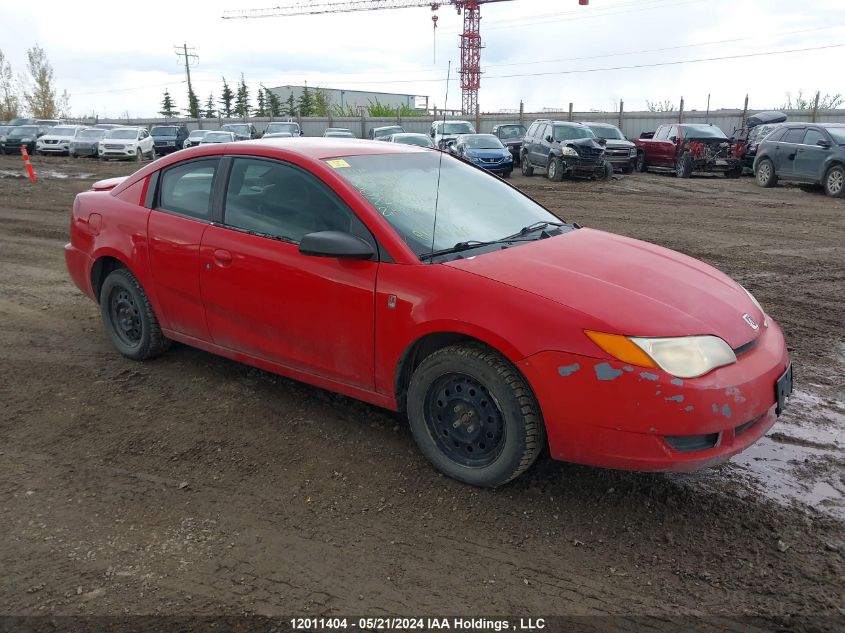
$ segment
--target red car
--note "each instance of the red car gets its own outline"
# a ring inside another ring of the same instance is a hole
[[[554,459],[605,467],[651,471],[690,470],[722,462],[757,440],[772,426],[791,389],[791,368],[781,330],[740,285],[708,265],[655,245],[563,222],[509,184],[451,156],[412,146],[355,140],[292,138],[198,146],[157,160],[127,178],[102,181],[75,199],[65,259],[75,285],[100,305],[105,328],[115,347],[127,357],[142,361],[165,352],[171,339],[406,414],[423,454],[444,474],[481,487],[501,485],[528,469],[547,443]]]

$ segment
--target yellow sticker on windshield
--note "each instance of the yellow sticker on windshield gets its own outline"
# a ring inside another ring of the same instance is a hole
[[[331,159],[326,161],[326,163],[333,168],[337,169],[338,168],[347,168],[351,166],[343,159]]]

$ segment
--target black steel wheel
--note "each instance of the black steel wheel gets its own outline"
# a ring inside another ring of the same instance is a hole
[[[111,340],[120,353],[134,360],[145,360],[159,355],[169,348],[170,340],[165,337],[144,291],[137,279],[128,269],[120,268],[111,272],[105,280],[100,291],[100,306],[105,329]]]
[[[421,451],[436,469],[453,478],[476,486],[493,487],[504,484],[518,476],[533,464],[545,444],[545,433],[539,408],[532,392],[519,371],[497,352],[480,344],[458,344],[441,349],[423,359],[411,376],[407,397],[407,414],[412,432]]]

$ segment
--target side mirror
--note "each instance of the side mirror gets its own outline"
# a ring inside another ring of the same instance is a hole
[[[829,149],[831,146],[830,142],[825,139],[819,139],[816,144],[816,145],[825,149]]]
[[[602,137],[601,137],[597,139],[597,142],[602,146],[606,146],[607,142],[607,139]]]
[[[435,137],[435,131],[433,130],[431,131],[430,132],[430,137],[433,138]]]
[[[668,138],[668,140],[674,143],[677,142],[678,139],[677,136],[673,135]]]
[[[553,142],[553,137],[551,135],[547,135],[545,138],[546,141],[549,142]]]
[[[345,259],[371,260],[375,254],[372,246],[366,241],[347,232],[335,231],[321,231],[304,235],[300,242],[299,250],[303,255]]]

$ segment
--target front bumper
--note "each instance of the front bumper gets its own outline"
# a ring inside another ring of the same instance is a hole
[[[20,147],[26,147],[28,153],[32,154],[35,149],[35,142],[29,142],[25,143],[12,141],[12,142],[7,141],[3,145],[1,149],[3,154],[20,153]]]
[[[165,142],[156,142],[154,146],[155,153],[158,155],[165,155],[174,152],[182,148],[177,146],[175,141],[169,141]]]
[[[643,471],[690,471],[721,463],[748,447],[768,431],[776,420],[776,383],[790,363],[781,330],[771,321],[750,350],[740,355],[736,363],[715,370],[698,378],[681,380],[657,369],[635,367],[616,361],[551,351],[539,353],[522,360],[518,365],[533,388],[543,413],[552,457],[559,460],[601,467]]]
[[[604,169],[604,159],[597,160],[571,156],[561,156],[563,174],[568,176],[585,177],[592,177],[603,174]]]
[[[69,153],[69,142],[65,141],[56,143],[45,143],[40,141],[36,143],[36,151],[43,153],[49,153],[64,154]]]
[[[82,157],[91,156],[96,157],[98,154],[98,149],[97,145],[74,145],[71,149],[73,155]]]
[[[111,158],[134,159],[136,156],[137,147],[126,147],[122,149],[98,147],[98,156],[102,158]]]
[[[496,173],[505,173],[512,172],[513,168],[514,162],[511,158],[507,158],[494,163],[485,162],[467,161],[469,162],[477,167]]]

